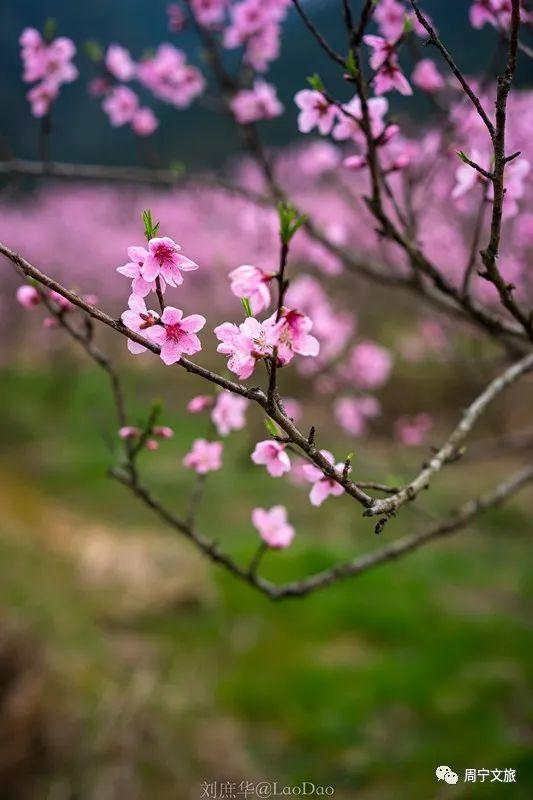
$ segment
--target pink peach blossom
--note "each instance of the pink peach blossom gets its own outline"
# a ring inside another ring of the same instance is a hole
[[[436,66],[434,61],[430,59],[422,59],[417,64],[411,76],[412,82],[421,90],[429,93],[433,93],[439,91],[445,87],[445,80]]]
[[[141,431],[138,427],[134,426],[124,426],[119,429],[118,434],[120,438],[125,439],[129,439],[134,438],[140,435]]]
[[[157,325],[148,328],[146,332],[147,338],[161,347],[160,358],[167,365],[171,365],[179,361],[182,355],[193,355],[202,349],[200,341],[196,333],[204,327],[206,320],[202,315],[194,314],[183,318],[183,311],[168,305],[164,310],[161,317],[162,325]]]
[[[124,266],[118,267],[116,271],[125,276],[132,279],[132,292],[142,297],[147,296],[151,291],[155,291],[156,287],[156,280],[146,281],[142,276],[141,271],[149,254],[147,250],[143,247],[131,246],[127,251],[130,262]],[[164,280],[161,288],[164,290]]]
[[[168,27],[171,32],[180,32],[186,26],[186,16],[180,4],[178,3],[171,3],[167,5],[166,10],[168,18]]]
[[[215,426],[219,435],[224,436],[228,435],[232,430],[239,430],[244,428],[246,423],[245,413],[248,406],[248,401],[246,398],[224,391],[217,394],[215,406],[211,413],[211,419]]]
[[[267,356],[272,356],[273,347],[277,340],[272,323],[261,323],[253,317],[249,317],[238,326],[227,322],[215,327],[214,332],[220,343],[217,348],[217,352],[228,355],[228,369],[238,375],[239,379],[246,379],[253,373],[257,361]]]
[[[354,397],[349,397],[345,396],[335,400],[333,408],[335,417],[344,431],[357,437],[362,435],[366,432],[368,420],[379,415],[380,411],[380,405],[378,400],[372,396]]]
[[[231,290],[236,297],[241,298],[247,298],[250,302],[251,310],[255,315],[270,305],[271,299],[268,283],[274,278],[274,273],[267,273],[261,269],[251,265],[241,265],[228,274],[231,281]]]
[[[338,482],[324,474],[321,469],[310,463],[306,463],[302,468],[302,472],[306,479],[313,484],[309,497],[310,501],[313,506],[320,506],[330,495],[335,496],[339,496],[344,493],[344,489]],[[324,450],[319,451],[331,465],[334,465],[334,458],[330,451]],[[339,463],[334,466],[339,475],[342,475],[345,464]]]
[[[266,324],[272,324],[272,335],[277,348],[278,358],[283,365],[288,364],[296,353],[305,356],[317,356],[320,349],[319,341],[308,332],[312,329],[313,324],[310,318],[295,309],[283,308],[279,320],[276,321],[276,313],[267,319]]]
[[[111,89],[111,90],[102,103],[102,108],[109,118],[110,124],[114,127],[119,127],[131,122],[139,105],[139,99],[135,92],[128,87],[124,86],[117,86]]]
[[[131,123],[132,130],[139,136],[149,136],[159,127],[159,121],[150,107],[141,107],[134,114]]]
[[[204,395],[199,395],[192,398],[188,403],[186,407],[187,411],[194,414],[202,412],[213,405],[214,401],[213,397]]]
[[[326,135],[330,133],[338,115],[337,109],[327,100],[321,92],[305,89],[298,92],[295,96],[295,103],[301,109],[298,118],[298,127],[301,133],[308,133],[316,126],[321,134]]]
[[[291,465],[290,460],[286,452],[286,446],[274,440],[266,440],[257,443],[255,448],[251,456],[252,461],[256,464],[265,466],[269,474],[273,477],[279,477],[290,470]]]
[[[421,413],[411,417],[404,416],[397,419],[395,423],[395,432],[396,438],[406,446],[420,446],[425,440],[427,435],[433,426],[433,418],[428,413]]]
[[[145,303],[141,296],[135,293],[129,296],[128,302],[129,310],[122,312],[121,319],[124,325],[131,330],[142,335],[146,336],[148,329],[157,324],[159,318],[157,313],[153,311],[148,311]],[[146,351],[146,347],[128,338],[127,343],[128,350],[133,354],[139,354]]]
[[[126,82],[132,79],[135,74],[135,64],[130,55],[127,49],[117,44],[111,44],[107,49],[105,57],[105,65],[107,69],[117,80]]]
[[[282,549],[288,547],[291,543],[294,537],[295,532],[293,527],[287,521],[287,513],[285,507],[280,505],[271,507],[270,511],[259,507],[253,509],[252,514],[252,521],[254,526],[258,531],[263,542],[269,547],[275,549]]]
[[[162,276],[167,284],[174,287],[183,284],[182,271],[189,271],[198,269],[198,265],[188,258],[180,254],[181,247],[169,237],[157,237],[151,239],[148,244],[148,254],[140,270],[143,278],[149,282],[154,281],[158,276]]]
[[[21,285],[16,292],[16,299],[20,305],[27,309],[32,309],[41,303],[41,296],[35,287],[28,285]]]
[[[204,475],[211,471],[215,471],[220,469],[222,465],[222,460],[223,442],[211,442],[200,438],[195,440],[189,453],[184,457],[183,462],[184,466],[195,470],[197,474]]]
[[[152,433],[153,435],[163,439],[168,439],[174,437],[174,431],[171,427],[167,426],[154,426],[152,429]]]
[[[392,356],[388,350],[371,341],[364,341],[352,348],[345,373],[355,380],[362,389],[376,389],[386,382],[392,369]]]
[[[251,89],[243,89],[236,93],[230,103],[231,109],[237,121],[241,124],[247,124],[261,120],[271,119],[280,115],[283,111],[283,106],[277,96],[275,87],[262,80],[256,80]]]

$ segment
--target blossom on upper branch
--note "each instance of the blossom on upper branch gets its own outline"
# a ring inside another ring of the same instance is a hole
[[[395,48],[395,43],[381,37],[372,35],[364,35],[363,40],[372,50],[370,58],[370,65],[376,72],[374,79],[374,91],[378,96],[395,88],[401,95],[410,95],[413,93],[410,85],[400,68]]]
[[[227,322],[215,327],[214,332],[220,343],[217,348],[217,352],[228,355],[228,369],[238,375],[239,379],[246,379],[253,373],[257,361],[272,354],[276,339],[272,329],[272,325],[261,323],[252,316],[239,325]]]
[[[131,127],[134,133],[140,136],[149,136],[159,127],[159,121],[150,107],[142,107],[135,112],[131,121]]]
[[[162,277],[167,284],[174,287],[180,285],[183,281],[182,271],[189,271],[198,269],[198,265],[188,258],[180,254],[181,247],[169,237],[155,237],[148,242],[148,254],[141,268],[141,275],[148,282],[154,281],[158,277]]]
[[[262,80],[256,80],[252,88],[241,90],[235,94],[230,103],[231,109],[237,121],[241,124],[247,124],[256,121],[275,118],[283,112],[283,106],[277,97],[276,88],[270,84]]]
[[[251,455],[252,461],[256,464],[265,466],[269,474],[273,477],[279,477],[290,470],[291,463],[286,452],[286,445],[280,443],[274,440],[266,440],[258,443]]]
[[[445,80],[436,66],[433,60],[429,59],[422,59],[417,64],[411,76],[412,82],[421,90],[429,93],[433,93],[439,91],[445,87]]]
[[[280,49],[281,24],[291,0],[242,0],[230,6],[230,23],[224,32],[223,44],[225,48],[232,49],[244,46],[243,62],[257,71],[262,72],[266,71],[270,62],[278,57]]]
[[[78,77],[78,70],[71,61],[77,50],[72,40],[66,37],[58,37],[49,42],[45,41],[39,32],[33,28],[25,28],[19,39],[23,64],[23,81],[30,83],[39,81],[27,94],[33,115],[37,117],[43,117],[49,112],[52,102],[57,98],[61,84],[73,82]]]
[[[161,319],[162,326],[159,324],[149,328],[146,333],[147,337],[154,343],[161,347],[160,357],[166,365],[174,364],[184,355],[193,355],[202,349],[200,341],[196,333],[204,327],[206,320],[203,316],[195,314],[184,317],[182,310],[167,305],[162,314]]]
[[[330,133],[339,113],[334,105],[330,103],[322,93],[318,91],[309,89],[302,89],[295,96],[295,103],[300,108],[300,112],[298,116],[298,127],[301,133],[309,133],[315,126],[323,136]]]
[[[116,271],[125,276],[132,279],[132,292],[143,297],[156,290],[156,285],[155,280],[147,281],[142,277],[141,270],[148,256],[148,251],[142,247],[133,246],[128,248],[127,252],[130,260],[128,264],[118,267]]]
[[[130,80],[134,77],[136,69],[135,63],[127,49],[117,44],[111,44],[107,49],[104,61],[107,69],[117,80],[126,82]]]
[[[183,462],[184,466],[193,469],[200,475],[204,475],[211,471],[215,471],[221,468],[222,464],[222,460],[223,442],[210,442],[202,438],[195,440],[189,453],[184,457]]]
[[[275,347],[279,366],[283,366],[289,363],[295,354],[306,356],[316,356],[319,351],[319,341],[309,334],[313,322],[299,311],[283,308],[278,321],[276,312],[262,323],[252,316],[238,326],[232,323],[224,323],[216,328],[214,332],[220,342],[216,351],[229,356],[228,367],[242,379],[250,377],[258,360],[268,357],[273,357]]]
[[[350,102],[342,106],[342,111],[339,113],[337,122],[333,130],[333,138],[341,141],[349,139],[364,140],[364,135],[360,123],[362,119],[361,99],[356,95]],[[384,117],[387,113],[389,104],[386,98],[380,97],[370,98],[367,102],[371,130],[372,136],[376,139],[382,135],[385,129]]]
[[[261,269],[251,265],[241,265],[228,274],[231,281],[231,290],[236,297],[249,300],[251,309],[254,314],[258,313],[269,306],[271,301],[271,297],[268,284],[274,277],[274,273],[266,273]]]
[[[287,513],[284,506],[279,505],[273,507],[269,510],[258,507],[253,509],[252,514],[252,523],[259,533],[261,538],[268,547],[275,549],[282,549],[290,545],[294,537],[295,532],[293,527],[287,521]]]
[[[190,0],[190,8],[197,22],[201,25],[207,27],[215,26],[223,22],[226,9],[229,4],[229,0]]]
[[[152,91],[155,96],[181,109],[188,107],[195,98],[205,90],[205,80],[199,69],[187,63],[186,54],[167,42],[159,46],[154,55],[143,59],[137,66],[137,80]]]
[[[139,107],[139,99],[136,93],[128,87],[119,85],[120,86],[113,87],[102,102],[102,108],[109,118],[110,124],[114,127],[119,127],[128,123],[132,122],[134,115]]]
[[[277,350],[278,358],[282,365],[288,364],[296,353],[305,356],[317,356],[320,349],[319,341],[309,333],[313,325],[311,319],[302,313],[294,309],[282,308],[279,320],[276,322],[276,313],[267,319],[265,324],[272,323],[272,330]]]

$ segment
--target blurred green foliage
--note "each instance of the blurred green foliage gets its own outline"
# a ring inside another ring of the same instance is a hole
[[[197,574],[207,594],[121,614],[116,589],[83,580],[68,553],[52,543],[42,530],[53,531],[56,511],[78,521],[72,528],[73,541],[94,524],[124,544],[139,532],[155,542],[168,532],[124,490],[105,476],[116,431],[103,377],[91,370],[56,363],[29,370],[4,369],[2,376],[0,477],[4,486],[0,530],[0,573],[4,612],[24,622],[43,646],[50,669],[50,699],[82,720],[76,746],[76,770],[67,757],[58,774],[68,787],[104,774],[122,741],[144,798],[190,798],[204,780],[262,778],[292,785],[304,779],[335,787],[335,797],[395,800],[436,797],[438,792],[457,798],[531,798],[531,628],[527,610],[531,594],[530,516],[526,496],[488,514],[469,530],[387,566],[307,598],[274,604],[211,566]],[[312,510],[304,490],[271,479],[249,462],[252,434],[243,432],[226,439],[226,459],[232,468],[210,477],[200,517],[201,528],[240,558],[249,560],[257,543],[248,518],[253,505],[285,502],[298,533],[292,550],[265,557],[265,572],[277,581],[306,573],[380,544],[347,497]],[[179,465],[194,436],[205,434],[206,420],[184,415],[186,387],[162,386],[167,405],[161,421],[176,428],[176,438],[143,457],[150,485],[178,511],[192,479]],[[408,509],[386,528],[383,540],[426,524],[425,514],[435,514],[462,499],[465,470],[469,471],[469,491],[497,480],[498,470],[472,470],[459,464],[442,475],[418,516]],[[465,768],[516,768],[517,784],[463,784]],[[154,388],[149,373],[128,375],[140,416]],[[460,784],[442,790],[435,780],[435,767],[447,763],[460,774]],[[146,696],[135,688],[148,674],[153,682]],[[113,748],[101,744],[103,731],[112,726]],[[355,459],[372,459],[361,444]],[[396,463],[399,473],[417,465]],[[259,414],[254,429],[265,435]],[[43,783],[55,786],[56,774]]]

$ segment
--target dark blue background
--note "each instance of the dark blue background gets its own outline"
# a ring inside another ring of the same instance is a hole
[[[139,143],[128,129],[111,129],[97,101],[87,95],[86,82],[95,73],[81,46],[85,40],[94,39],[104,45],[116,41],[128,47],[136,59],[146,49],[154,47],[162,41],[171,41],[187,50],[197,64],[200,51],[193,33],[189,31],[176,35],[167,31],[166,0],[95,0],[89,2],[66,0],[2,0],[0,31],[0,133],[12,152],[20,157],[36,157],[38,122],[31,117],[25,95],[28,88],[20,79],[21,69],[17,39],[22,29],[30,24],[41,29],[47,18],[56,19],[59,33],[72,37],[80,47],[76,61],[82,77],[74,84],[63,87],[60,99],[54,109],[53,157],[63,160],[125,164],[139,162]],[[183,113],[148,97],[163,124],[149,142],[164,163],[179,160],[191,165],[215,165],[236,150],[237,144],[231,124],[196,104]],[[296,111],[292,99],[294,92],[306,85],[306,77],[316,71],[332,86],[338,79],[338,72],[306,32],[292,8],[284,32],[281,57],[267,76],[277,85],[288,112],[282,119],[264,124],[265,139],[274,144],[285,144],[296,137]],[[470,72],[482,69],[490,62],[496,46],[496,33],[488,28],[476,33],[468,24],[468,1],[425,0],[424,7],[434,20],[442,36],[464,70]],[[346,49],[340,0],[308,0],[306,6],[327,38],[342,52]],[[427,102],[418,94],[407,106],[419,121],[428,111]],[[531,66],[522,58],[519,75],[521,83],[531,78]],[[404,100],[394,97],[395,110],[402,115],[406,107]],[[358,8],[359,0],[353,0],[354,9]]]

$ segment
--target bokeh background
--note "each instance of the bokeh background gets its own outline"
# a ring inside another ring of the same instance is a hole
[[[42,332],[41,320],[13,306],[11,273],[0,296],[3,321],[0,385],[0,797],[10,800],[196,799],[204,782],[277,780],[280,786],[305,780],[334,787],[338,800],[416,800],[424,798],[530,798],[533,790],[530,600],[533,502],[527,491],[449,540],[306,599],[273,604],[209,565],[107,476],[115,431],[105,377],[56,332]],[[473,337],[458,338],[451,358],[429,353],[415,364],[397,355],[393,379],[379,396],[385,411],[370,439],[353,442],[330,429],[328,404],[296,378],[286,389],[306,403],[303,424],[315,422],[333,451],[354,450],[366,473],[387,481],[405,481],[493,372],[495,352]],[[209,480],[198,523],[238,558],[249,559],[257,544],[248,519],[252,506],[286,503],[298,531],[291,550],[265,558],[265,573],[277,581],[304,574],[381,545],[346,497],[312,509],[305,489],[270,479],[248,460],[253,444],[265,434],[260,413],[249,410],[250,427],[226,441],[226,469]],[[37,257],[41,248],[52,271],[55,248],[64,248],[74,265],[78,246],[88,291],[91,265],[100,270],[124,263],[122,221],[129,232],[141,206],[161,210],[169,235],[175,222],[168,194],[133,186],[110,189],[1,179],[2,238]],[[167,38],[165,2],[110,0],[81,5],[60,0],[3,0],[0,55],[0,132],[4,156],[36,157],[37,125],[28,112],[16,41],[22,28],[55,18],[59,31],[81,43],[87,39],[126,44],[136,55]],[[194,479],[180,467],[192,439],[206,434],[206,420],[185,415],[186,401],[204,388],[195,378],[171,374],[149,360],[125,359],[122,343],[101,333],[100,341],[122,364],[133,418],[141,418],[155,396],[164,402],[164,422],[176,430],[175,438],[142,458],[149,482],[170,505],[182,510]],[[138,144],[128,131],[112,130],[81,80],[63,90],[54,117],[53,154],[58,160],[110,164],[139,164]],[[163,165],[180,160],[190,170],[220,167],[237,156],[237,141],[228,125],[200,107],[181,113],[160,104],[161,127],[152,140]],[[444,471],[430,492],[386,528],[385,539],[416,531],[462,500],[493,485],[528,457],[527,452],[469,457]],[[291,97],[313,70],[333,80],[328,64],[291,13],[284,36],[282,57],[270,73],[289,112],[264,129],[269,145],[290,145],[296,129]],[[337,290],[358,313],[360,330],[393,348],[407,330],[416,305],[364,286],[341,285]],[[489,61],[490,30],[471,39],[466,4],[426,0],[425,6],[467,71]],[[531,385],[502,397],[475,434],[478,441],[531,423]],[[394,439],[387,419],[430,408],[437,422],[426,449],[405,450]],[[516,768],[517,784],[462,784],[465,768]],[[343,36],[334,1],[308,3],[332,42]],[[413,128],[426,121],[431,108],[419,99],[408,106],[398,101],[396,112]],[[456,787],[437,785],[435,767],[448,763],[462,778]],[[180,42],[194,59],[198,47],[187,32]],[[202,283],[196,290],[215,302],[220,291]],[[518,83],[529,86],[532,75],[523,65]],[[77,61],[85,77],[91,70],[82,53]],[[206,211],[206,238],[217,224]],[[103,216],[115,226],[102,235]],[[120,216],[109,210],[121,200]]]

